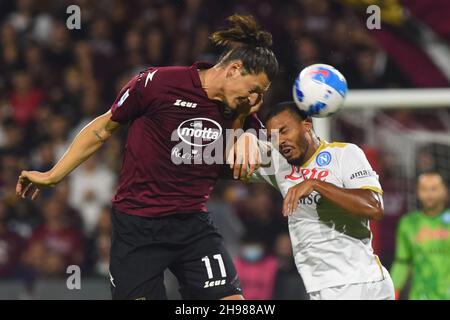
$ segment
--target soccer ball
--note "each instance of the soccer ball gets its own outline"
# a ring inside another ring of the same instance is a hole
[[[303,69],[295,80],[293,87],[293,97],[295,102],[299,109],[305,111],[308,116],[317,117],[327,117],[334,113],[340,108],[344,101],[347,93],[347,83],[345,77],[336,69],[330,65],[322,64],[314,64]]]

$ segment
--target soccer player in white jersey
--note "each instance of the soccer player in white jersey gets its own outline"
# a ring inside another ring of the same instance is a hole
[[[369,219],[382,219],[383,213],[382,191],[377,175],[371,167],[362,150],[354,144],[337,142],[329,143],[318,138],[313,131],[311,119],[298,109],[292,101],[278,105],[270,111],[265,121],[268,132],[278,132],[278,144],[271,151],[271,166],[259,168],[249,176],[252,182],[267,182],[280,191],[284,199],[283,214],[289,218],[289,229],[296,265],[303,279],[307,291],[311,300],[343,299],[380,300],[384,299],[389,300],[394,299],[394,287],[390,276],[373,251],[371,243],[372,236],[369,225]],[[254,147],[258,142],[260,148],[267,147],[253,135],[246,133],[239,138],[237,145],[251,141]]]

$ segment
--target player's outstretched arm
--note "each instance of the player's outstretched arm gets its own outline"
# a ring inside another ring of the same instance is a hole
[[[233,179],[247,179],[252,173],[258,169],[261,163],[261,159],[260,150],[258,144],[258,140],[256,136],[252,134],[248,133],[243,133],[237,140],[233,145],[230,150],[227,157],[227,161],[233,174]]]
[[[350,189],[338,187],[333,184],[313,179],[306,180],[289,189],[284,200],[283,207],[283,213],[285,216],[290,215],[294,212],[298,205],[298,201],[315,191],[321,194],[325,198],[336,205],[342,208],[350,214],[363,218],[379,220],[383,217],[384,213],[383,203],[380,194],[374,191],[367,189]]]
[[[102,145],[112,134],[119,126],[119,123],[110,120],[112,112],[108,112],[98,117],[92,121],[81,130],[75,138],[66,152],[54,167],[50,170],[46,172],[30,171],[22,171],[19,177],[16,187],[16,196],[24,198],[31,193],[31,199],[35,199],[39,195],[40,191],[43,187],[52,187],[61,181],[67,175],[99,149]]]
[[[227,161],[233,174],[233,179],[248,179],[253,172],[256,171],[261,164],[261,159],[256,137],[248,133],[244,133],[232,146],[227,155]],[[261,107],[263,102],[262,95],[257,95],[252,105],[246,104],[241,105],[237,112],[237,116],[232,124],[232,130],[238,130],[243,129],[246,118],[250,115],[258,112]]]

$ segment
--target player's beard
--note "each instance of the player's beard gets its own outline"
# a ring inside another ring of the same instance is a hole
[[[225,119],[232,119],[234,118],[236,114],[236,110],[233,109],[229,107],[229,106],[226,102],[219,100],[214,100],[217,104],[219,107],[220,112]]]
[[[436,212],[441,211],[445,209],[445,198],[443,199],[435,199],[423,202],[422,201],[422,206],[424,211],[432,212]]]
[[[289,164],[296,166],[301,166],[305,161],[305,156],[308,150],[309,146],[308,140],[306,136],[307,135],[302,135],[299,140],[296,147],[300,150],[300,154],[301,155],[296,158],[286,159]]]
[[[218,104],[220,109],[221,114],[227,119],[235,119],[238,115],[239,114],[248,114],[251,108],[251,107],[248,103],[248,99],[243,98],[241,99],[236,99],[235,108],[231,107],[232,104],[230,102],[225,95],[221,95],[219,99],[215,100]]]

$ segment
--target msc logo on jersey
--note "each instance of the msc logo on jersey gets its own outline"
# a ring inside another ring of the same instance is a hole
[[[324,166],[328,165],[331,161],[331,154],[327,151],[323,151],[318,154],[316,158],[316,162],[318,166]]]
[[[314,191],[314,192],[310,194],[306,197],[300,199],[299,202],[300,204],[305,205],[317,205],[322,197],[321,196],[320,194]]]
[[[206,118],[194,118],[185,121],[180,124],[177,130],[177,133],[181,140],[190,145],[195,146],[206,146],[213,143],[221,137],[222,132],[222,128],[219,123],[213,120]]]

